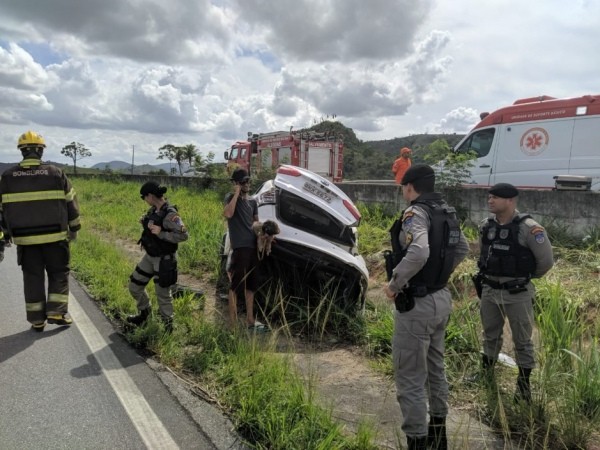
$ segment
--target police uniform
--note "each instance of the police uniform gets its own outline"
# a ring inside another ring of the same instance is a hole
[[[478,264],[482,278],[480,312],[483,330],[483,349],[482,362],[485,375],[488,381],[493,381],[493,369],[502,346],[505,317],[509,321],[518,369],[517,388],[514,398],[530,401],[531,395],[529,376],[535,365],[534,349],[532,339],[534,320],[533,302],[535,295],[535,288],[530,279],[543,277],[553,266],[553,257],[552,246],[544,229],[527,214],[521,214],[515,209],[511,220],[507,223],[500,224],[494,215],[481,223],[479,228],[481,253]],[[512,184],[500,183],[492,187],[488,193],[500,198],[509,199],[518,196],[518,191]]]
[[[161,319],[170,326],[173,314],[171,287],[177,282],[177,266],[176,253],[179,243],[188,239],[188,233],[176,208],[166,201],[158,211],[154,206],[150,208],[141,220],[143,232],[139,242],[146,253],[138,264],[130,277],[129,288],[130,293],[136,301],[139,315],[128,318],[129,323],[139,324],[145,321],[150,311],[150,299],[145,289],[150,280],[154,278],[155,288]],[[147,226],[151,223],[159,225],[162,229],[158,235],[152,234]],[[158,187],[157,183],[149,182],[152,188]],[[144,194],[144,187],[142,187],[142,194]]]
[[[29,131],[20,136],[18,146],[21,150],[24,158],[19,165],[14,166],[4,172],[0,181],[0,212],[8,239],[17,244],[17,258],[23,272],[26,317],[36,331],[42,331],[47,322],[62,325],[69,325],[72,321],[68,315],[70,258],[69,237],[73,238],[80,227],[78,206],[74,189],[62,170],[52,165],[42,163],[41,158],[45,144],[42,135]],[[46,276],[48,280],[47,297],[45,284]]]
[[[414,291],[414,307],[404,312],[395,311],[395,327],[392,345],[394,373],[398,399],[403,415],[402,429],[411,445],[413,437],[420,441],[431,432],[429,428],[434,420],[444,427],[445,441],[445,419],[447,412],[448,385],[445,375],[444,363],[445,331],[451,311],[451,295],[446,286],[447,278],[468,253],[468,244],[456,220],[452,257],[440,265],[440,250],[448,250],[448,242],[431,242],[444,233],[430,208],[424,204],[447,206],[438,193],[423,193],[403,212],[401,229],[398,239],[404,251],[401,261],[394,269],[388,288],[395,293]],[[406,184],[407,177],[421,174],[420,165],[415,165],[406,174],[402,184]],[[445,272],[444,279],[436,279],[436,273]],[[430,426],[427,422],[427,406],[429,402]],[[433,177],[433,172],[430,168],[426,173]]]

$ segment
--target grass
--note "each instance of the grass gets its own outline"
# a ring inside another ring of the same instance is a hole
[[[276,354],[273,340],[280,334],[291,336],[299,332],[311,340],[319,341],[330,335],[361,345],[381,373],[391,376],[390,345],[393,328],[393,313],[384,299],[369,298],[364,313],[355,321],[325,299],[317,298],[309,309],[283,294],[283,287],[273,284],[269,293],[270,303],[263,304],[263,313],[277,322],[271,338],[250,337],[244,332],[232,333],[205,318],[203,301],[187,294],[175,300],[176,327],[172,336],[164,335],[160,322],[152,318],[147,326],[125,333],[131,344],[152,352],[167,365],[198,380],[230,414],[239,432],[254,448],[361,449],[376,448],[373,424],[361,423],[356,434],[349,435],[332,419],[331,412],[320,408],[315,398],[314,381],[306,383],[294,370],[291,361]],[[549,226],[548,230],[555,248],[555,267],[545,278],[537,280],[536,319],[541,345],[537,346],[539,367],[532,375],[534,397],[531,406],[513,403],[516,369],[502,366],[497,368],[497,384],[494,389],[464,384],[464,377],[478,367],[481,329],[477,303],[469,276],[475,271],[474,254],[462,263],[453,275],[450,285],[454,300],[454,310],[447,331],[447,375],[453,387],[450,400],[458,404],[470,403],[473,414],[484,418],[500,435],[510,439],[522,448],[584,449],[600,425],[600,367],[598,310],[600,259],[598,253],[600,234],[597,229],[590,229],[586,239],[572,239],[562,228]],[[146,210],[146,204],[139,199],[137,184],[78,179],[75,186],[81,206],[83,229],[73,248],[72,265],[78,277],[101,304],[105,313],[119,324],[121,316],[136,311],[127,289],[128,278],[137,261],[130,256],[140,233],[139,218]],[[180,246],[180,269],[200,279],[215,281],[218,271],[220,242],[224,227],[220,194],[178,188],[167,192],[170,201],[177,205],[190,232],[190,240]],[[369,263],[374,284],[386,283],[378,253],[389,245],[389,228],[393,220],[378,209],[359,205],[363,218],[359,231],[359,248]],[[465,232],[471,242],[477,239],[476,229],[466,227]]]

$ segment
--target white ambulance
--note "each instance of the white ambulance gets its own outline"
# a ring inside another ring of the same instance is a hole
[[[490,186],[499,182],[506,182],[522,188],[554,188],[558,186],[557,180],[563,180],[567,185],[571,183],[575,189],[585,189],[600,190],[600,95],[586,95],[581,97],[565,99],[544,96],[521,99],[492,113],[481,113],[481,120],[454,149],[458,152],[476,151],[478,157],[471,171],[473,185]]]

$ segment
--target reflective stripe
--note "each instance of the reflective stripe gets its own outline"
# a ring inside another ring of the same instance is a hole
[[[67,304],[68,302],[69,296],[68,294],[64,294],[50,293],[48,297],[48,302],[60,303],[64,303]]]
[[[3,203],[9,203],[24,202],[46,200],[65,200],[66,196],[65,191],[57,190],[53,190],[49,191],[38,191],[18,193],[7,193],[2,195],[2,199]]]
[[[66,194],[65,193],[65,198],[67,202],[70,202],[74,200],[76,194],[74,188],[70,188],[72,189]]]
[[[41,165],[41,160],[37,159],[24,159],[19,165],[23,167],[26,167],[37,166]]]
[[[72,228],[75,226],[80,225],[80,221],[79,217],[68,222],[69,227]]]
[[[36,303],[26,303],[26,311],[31,312],[37,312],[45,310],[45,302],[38,302]]]
[[[67,232],[65,231],[63,232],[55,233],[43,235],[35,236],[13,237],[13,240],[16,245],[32,245],[56,242],[67,239]]]
[[[2,231],[0,229],[0,239],[3,239],[4,237],[4,235]]]

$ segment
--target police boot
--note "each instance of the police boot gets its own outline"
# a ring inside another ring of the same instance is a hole
[[[131,315],[127,316],[126,321],[128,323],[137,326],[139,326],[145,323],[150,315],[151,309],[149,308],[145,308],[147,309],[140,310],[137,315]]]
[[[446,421],[446,417],[439,417],[431,416],[428,428],[427,445],[428,449],[439,450],[447,450]]]
[[[169,317],[161,316],[161,321],[163,322],[164,328],[165,333],[170,334],[172,333],[173,329],[173,316]]]
[[[515,402],[522,400],[527,403],[531,403],[531,397],[530,376],[532,369],[528,368],[519,367],[518,369],[519,371],[514,398]]]
[[[416,437],[406,436],[407,440],[407,449],[410,450],[427,450],[427,436],[420,437]]]
[[[495,359],[491,358],[484,354],[482,354],[481,364],[481,368],[478,372],[467,377],[465,380],[466,381],[473,384],[482,382],[488,384],[492,384],[495,380],[494,368],[496,361]]]

